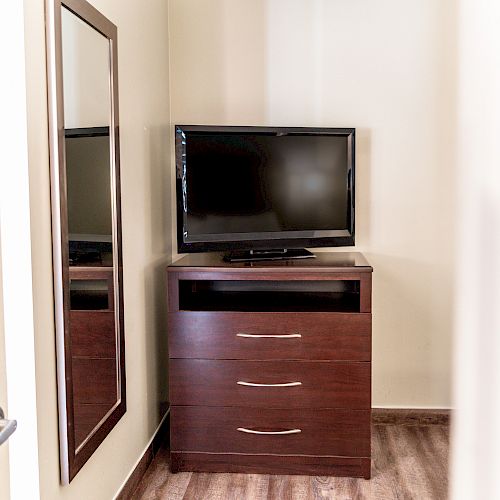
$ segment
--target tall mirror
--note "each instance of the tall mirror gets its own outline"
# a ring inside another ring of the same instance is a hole
[[[117,46],[117,28],[85,0],[47,0],[47,32],[51,150],[51,183],[56,339],[61,471],[61,482],[68,484],[126,411],[125,386],[120,198],[118,129]]]

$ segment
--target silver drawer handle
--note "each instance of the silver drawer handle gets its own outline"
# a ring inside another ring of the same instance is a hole
[[[265,335],[250,334],[242,333],[237,333],[236,335],[237,337],[248,338],[275,338],[286,339],[301,338],[302,336],[303,335],[297,333],[295,334],[271,335],[273,334]]]
[[[254,387],[291,387],[298,386],[302,385],[302,383],[298,381],[294,382],[282,383],[273,384],[253,383],[242,381],[238,381],[237,384],[240,385]]]
[[[251,434],[264,435],[285,435],[301,433],[301,429],[294,429],[279,431],[260,431],[239,427],[241,428],[237,428],[237,432],[238,431]]]

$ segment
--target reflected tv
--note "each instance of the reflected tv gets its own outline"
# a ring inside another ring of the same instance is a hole
[[[219,251],[229,252],[229,260],[246,260],[254,258],[283,258],[313,256],[303,247],[353,246],[355,241],[355,128],[301,128],[221,126],[177,125],[175,129],[176,157],[177,237],[179,253]]]

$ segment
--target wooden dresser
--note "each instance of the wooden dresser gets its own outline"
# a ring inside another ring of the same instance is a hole
[[[360,253],[320,252],[315,259],[226,264],[220,254],[190,254],[168,267],[169,349],[169,379],[171,410],[171,471],[188,471],[302,474],[351,476],[369,478],[371,467],[371,268]]]

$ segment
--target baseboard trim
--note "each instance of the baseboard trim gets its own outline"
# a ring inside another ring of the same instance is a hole
[[[166,412],[152,437],[139,458],[136,462],[133,468],[125,480],[113,500],[131,500],[136,489],[145,473],[169,432],[170,422],[170,406]]]
[[[399,408],[372,408],[372,423],[375,425],[414,425],[418,426],[435,425],[450,425],[451,410],[447,409],[441,409],[407,408],[403,409]]]

